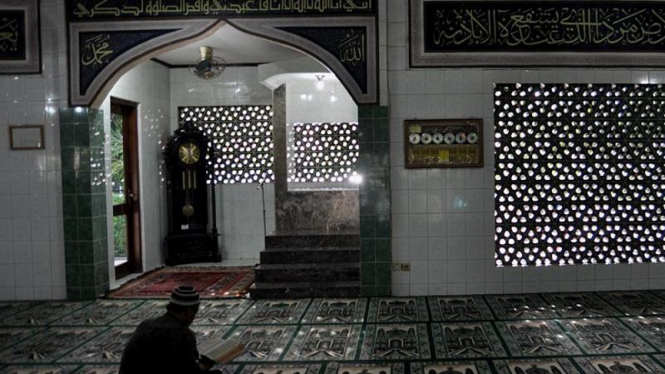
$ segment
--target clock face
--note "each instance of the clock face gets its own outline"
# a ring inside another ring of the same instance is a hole
[[[190,165],[195,163],[200,160],[200,151],[199,147],[195,144],[191,142],[187,142],[179,146],[178,150],[178,154],[181,161],[186,164]]]

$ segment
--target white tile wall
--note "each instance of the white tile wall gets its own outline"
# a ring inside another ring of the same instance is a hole
[[[105,133],[110,134],[110,97],[127,100],[138,103],[137,117],[139,149],[139,173],[142,247],[143,255],[143,270],[147,271],[163,265],[163,242],[167,232],[166,224],[165,187],[162,148],[171,131],[171,124],[169,107],[170,103],[169,69],[158,63],[147,61],[137,66],[122,76],[114,86],[99,108],[104,111]],[[108,232],[109,264],[110,283],[115,282],[114,261],[113,221],[111,216],[112,208],[112,196],[110,182],[107,187]],[[110,156],[110,138],[107,134],[105,143],[107,174],[110,174],[111,161]]]
[[[41,30],[43,73],[35,75],[0,76],[0,204],[2,208],[0,214],[0,300],[53,299],[64,299],[66,295],[64,276],[65,271],[62,226],[61,179],[58,108],[67,106],[66,84],[66,65],[63,58],[66,52],[65,33],[64,0],[41,1]],[[11,151],[9,147],[8,126],[34,124],[45,125],[45,150]]]
[[[538,82],[553,83],[662,83],[665,79],[665,70],[648,71],[602,69],[427,69],[408,69],[407,0],[387,0],[387,35],[388,87],[391,117],[391,172],[393,243],[393,262],[411,262],[411,272],[393,272],[393,291],[394,295],[449,294],[476,293],[480,294],[662,288],[665,284],[665,264],[576,266],[541,268],[496,268],[494,264],[493,181],[493,121],[492,92],[494,83]],[[478,169],[437,169],[421,170],[404,168],[402,127],[404,119],[481,118],[484,124],[485,167]]]

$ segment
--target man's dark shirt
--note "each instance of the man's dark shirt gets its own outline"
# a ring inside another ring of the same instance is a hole
[[[196,337],[193,331],[183,325],[173,316],[168,313],[160,317],[142,322],[136,330],[125,348],[122,359],[119,374],[148,374],[152,373],[169,374],[195,374],[204,373],[198,365],[197,360],[199,356],[196,345]]]

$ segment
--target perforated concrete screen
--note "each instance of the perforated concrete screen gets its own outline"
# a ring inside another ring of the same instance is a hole
[[[274,178],[273,169],[273,139],[272,106],[253,106],[216,106],[194,107],[179,107],[179,121],[193,121],[210,138],[214,153],[209,161],[212,172],[209,176],[209,183],[222,183],[227,184],[272,182]]]
[[[664,248],[665,244],[665,87],[660,85],[540,84],[496,85],[494,101],[495,131],[495,175],[496,265],[507,266],[606,263],[665,262]]]
[[[289,181],[296,182],[340,182],[352,180],[353,176],[357,175],[357,164],[359,152],[358,133],[358,123],[293,123],[293,142],[288,152],[292,153],[289,169]]]

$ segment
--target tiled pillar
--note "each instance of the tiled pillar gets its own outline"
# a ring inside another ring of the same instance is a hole
[[[389,108],[378,106],[359,107],[359,134],[360,152],[358,169],[363,178],[359,193],[360,207],[361,265],[361,296],[384,296],[391,295],[391,251],[390,172],[390,159]]]
[[[67,297],[71,300],[82,300],[93,299],[109,290],[106,200],[106,189],[104,151],[104,132],[102,111],[90,108],[66,108],[60,110],[60,124],[62,172],[65,253]]]

